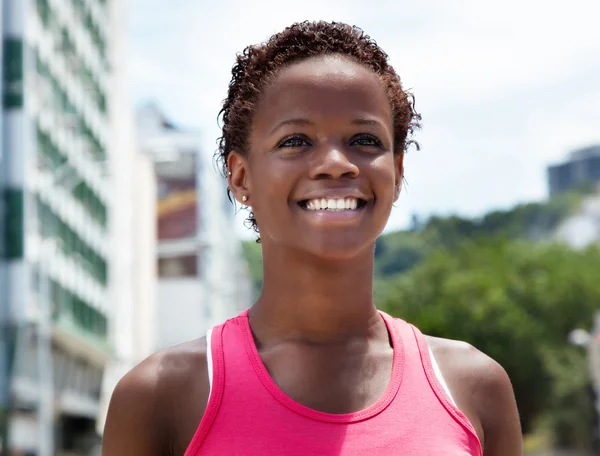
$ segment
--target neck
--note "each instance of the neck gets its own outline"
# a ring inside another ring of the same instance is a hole
[[[373,303],[372,297],[374,253],[372,246],[351,260],[335,261],[325,261],[287,250],[280,247],[270,249],[268,245],[263,245],[263,257],[264,285],[260,297],[249,313],[254,330],[258,329],[274,338],[298,339],[313,342],[330,342],[339,341],[358,336],[369,336],[381,331],[383,323]]]

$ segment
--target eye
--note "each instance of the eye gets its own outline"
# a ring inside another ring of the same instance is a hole
[[[294,135],[289,137],[288,137],[283,140],[278,144],[277,148],[297,148],[304,147],[310,145],[308,141],[304,136],[300,135]]]
[[[360,146],[381,148],[382,144],[380,140],[376,137],[370,134],[362,134],[356,136],[352,139],[351,144]]]

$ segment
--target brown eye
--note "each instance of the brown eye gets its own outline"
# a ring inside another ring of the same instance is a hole
[[[354,137],[351,143],[360,146],[381,148],[382,144],[380,140],[376,137],[372,135],[368,134],[365,134]]]
[[[302,136],[297,135],[286,138],[283,141],[279,143],[278,148],[294,148],[305,147],[309,144],[306,138]]]

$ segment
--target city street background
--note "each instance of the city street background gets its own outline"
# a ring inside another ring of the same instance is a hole
[[[208,329],[250,306],[262,286],[261,249],[227,197],[226,182],[211,160],[220,134],[217,118],[236,54],[296,21],[325,19],[358,25],[387,52],[404,85],[415,94],[417,110],[423,115],[423,129],[415,136],[423,148],[410,151],[405,162],[407,181],[384,234],[377,243],[374,299],[379,308],[417,325],[426,334],[465,340],[497,359],[511,375],[520,411],[527,455],[599,455],[600,308],[600,4],[595,0],[502,2],[424,0],[413,4],[381,0],[369,3],[356,0],[308,1],[290,4],[275,1],[103,0],[2,0],[1,20],[3,65],[0,166],[0,456],[99,455],[108,401],[119,378],[152,352],[204,335]]]

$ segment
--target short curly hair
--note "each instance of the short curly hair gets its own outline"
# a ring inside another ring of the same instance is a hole
[[[347,57],[370,70],[379,76],[391,104],[394,127],[394,153],[403,153],[412,145],[419,149],[418,143],[410,138],[420,126],[421,115],[415,111],[415,97],[402,87],[401,80],[389,63],[387,54],[367,35],[360,28],[342,23],[320,21],[316,22],[305,21],[293,24],[270,38],[264,43],[248,46],[239,54],[233,67],[227,97],[224,101],[219,116],[222,120],[222,135],[218,140],[218,149],[214,156],[225,177],[227,173],[227,160],[230,153],[235,150],[243,154],[247,153],[249,146],[248,141],[252,124],[253,115],[263,89],[281,70],[294,63],[314,57],[326,55],[339,55]],[[254,215],[251,210],[246,224],[258,234],[258,228]],[[230,189],[228,195],[232,201]]]

